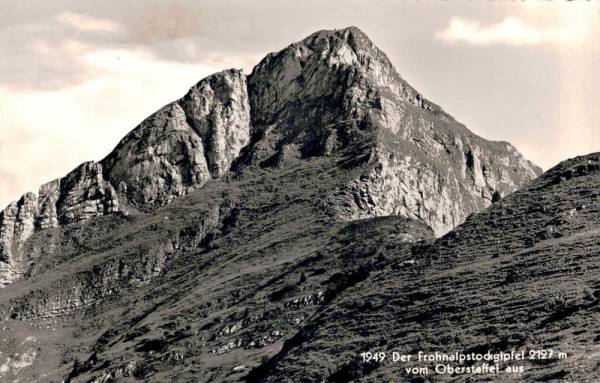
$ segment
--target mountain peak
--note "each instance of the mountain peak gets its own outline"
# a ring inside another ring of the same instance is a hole
[[[105,168],[105,176],[117,189],[122,198],[142,210],[148,210],[166,204],[175,198],[201,187],[210,179],[223,176],[242,148],[248,144],[250,131],[246,78],[241,70],[231,69],[210,75],[193,86],[183,98],[169,104],[145,120],[122,140],[119,144],[102,162]]]
[[[323,30],[266,57],[254,69],[248,80],[253,135],[258,139],[252,146],[254,163],[281,163],[289,146],[293,146],[302,158],[337,154],[352,158],[352,162],[364,167],[354,183],[338,194],[347,194],[347,198],[337,202],[337,214],[346,219],[356,219],[382,215],[397,214],[424,221],[440,235],[464,220],[463,209],[476,211],[489,204],[499,195],[507,195],[519,185],[541,173],[540,169],[526,160],[512,147],[487,141],[473,134],[438,106],[428,101],[399,75],[386,55],[358,28],[350,27],[340,30]],[[465,195],[465,187],[471,190]]]
[[[365,32],[354,26],[350,26],[342,29],[322,30],[315,32],[301,41],[308,46],[312,46],[317,41],[324,39],[330,39],[334,42],[350,45],[355,51],[366,50],[376,50],[380,52],[379,50]]]
[[[41,187],[39,196],[29,195],[0,214],[0,285],[19,277],[28,266],[23,263],[24,243],[36,232],[116,213],[150,213],[180,197],[200,190],[211,181],[217,182],[231,174],[237,179],[251,179],[262,173],[295,166],[310,168],[316,159],[330,176],[325,180],[316,177],[314,183],[324,182],[328,187],[318,198],[318,203],[336,219],[345,221],[389,215],[398,215],[421,221],[440,235],[462,222],[469,214],[480,210],[539,174],[539,169],[524,159],[512,146],[487,141],[473,134],[434,104],[428,101],[400,77],[386,55],[357,27],[349,27],[341,30],[322,30],[267,56],[246,77],[241,71],[232,69],[213,74],[194,85],[187,94],[151,115],[125,136],[112,152],[100,162],[84,164],[62,179]]]
[[[436,310],[439,286],[452,285],[452,307],[463,309],[471,293],[488,296],[491,279],[499,299],[513,286],[498,285],[511,262],[516,267],[533,245],[548,238],[551,252],[563,235],[598,217],[589,200],[598,196],[577,188],[584,183],[593,189],[600,167],[598,157],[577,159],[521,189],[525,191],[547,186],[554,201],[551,212],[535,192],[530,194],[535,210],[522,206],[522,223],[507,220],[521,199],[507,196],[538,175],[539,170],[507,143],[490,142],[474,134],[424,98],[400,78],[386,56],[357,27],[340,30],[321,31],[264,58],[247,77],[238,70],[224,70],[200,81],[183,97],[163,107],[135,127],[103,161],[82,164],[66,176],[41,187],[38,196],[29,193],[0,213],[0,289],[0,310],[4,331],[1,352],[9,358],[0,371],[0,381],[99,381],[117,380],[251,382],[261,368],[272,376],[264,381],[280,382],[289,379],[342,382],[360,379],[353,361],[360,352],[388,342],[389,332],[378,340],[372,337],[389,318],[405,318],[411,332],[398,329],[403,348],[447,339],[434,330],[422,344],[423,318],[452,320],[460,327],[465,316],[479,327],[493,307],[458,316],[449,310]],[[341,347],[304,360],[302,345],[312,346],[312,339]],[[535,319],[519,299],[506,303],[504,313],[524,306],[517,317]],[[435,235],[442,236],[436,244],[461,245],[450,252],[429,253]],[[583,289],[569,283],[570,294],[582,297],[574,307],[590,307]],[[537,282],[546,278],[545,264],[532,257],[523,266],[536,265]],[[574,207],[555,197],[563,189],[581,200]],[[372,318],[357,326],[349,321],[354,313]],[[565,262],[555,262],[557,274],[564,280]],[[551,307],[534,297],[536,313]],[[509,254],[497,241],[498,236],[517,251]],[[465,263],[466,251],[482,262]],[[339,312],[335,305],[346,298],[348,303]],[[429,328],[436,330],[445,323],[437,320]],[[311,369],[297,362],[311,359]],[[473,275],[484,284],[473,287]],[[362,343],[365,334],[376,343]],[[363,331],[365,322],[376,326]],[[383,320],[370,320],[379,312]],[[521,233],[506,237],[511,229]],[[537,229],[528,224],[534,217]],[[583,239],[590,233],[576,232]]]
[[[387,93],[404,102],[415,105],[444,120],[455,122],[455,120],[438,106],[427,100],[400,76],[386,54],[377,47],[365,33],[358,28],[353,26],[343,29],[318,31],[299,41],[288,46],[280,51],[268,54],[254,69],[249,77],[249,84],[264,84],[270,98],[269,102],[285,105],[290,100],[300,98],[346,98],[340,102],[347,104],[345,108],[358,113],[350,113],[352,118],[360,118],[365,109],[358,104],[366,98],[359,93]],[[255,123],[262,124],[268,122],[268,116],[259,115]],[[277,96],[277,101],[270,99]],[[372,99],[367,104],[377,101]],[[367,109],[374,105],[366,105]]]

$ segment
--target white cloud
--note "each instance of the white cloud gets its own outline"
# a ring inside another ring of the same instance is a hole
[[[82,31],[97,32],[117,32],[120,30],[120,26],[116,23],[109,20],[103,19],[92,18],[79,14],[66,12],[57,16],[56,19],[59,23],[75,28]]]
[[[473,45],[484,46],[503,44],[504,45],[524,46],[533,45],[550,44],[573,41],[577,41],[583,38],[583,29],[580,24],[574,23],[568,25],[558,26],[549,26],[541,28],[536,27],[527,24],[518,18],[514,17],[508,17],[499,23],[486,25],[479,22],[455,17],[444,30],[438,31],[435,35],[435,39],[451,43],[457,43],[461,42]]]
[[[123,27],[118,24],[102,19],[95,19],[69,13],[63,13],[56,17],[44,18],[35,22],[10,25],[0,31],[0,50],[3,54],[0,64],[0,82],[3,86],[19,89],[58,89],[81,83],[97,75],[97,69],[85,62],[83,58],[86,53],[92,50],[101,50],[116,44],[125,32]]]

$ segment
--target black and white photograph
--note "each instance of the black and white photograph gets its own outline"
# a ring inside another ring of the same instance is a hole
[[[600,126],[600,2],[582,1],[217,0],[0,0],[0,383],[442,383],[600,383]]]

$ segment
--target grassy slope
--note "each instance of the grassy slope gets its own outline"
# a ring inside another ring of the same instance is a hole
[[[402,364],[358,364],[358,353],[369,350],[399,351],[408,354],[422,351],[506,351],[512,349],[549,348],[568,353],[568,360],[524,363],[525,372],[517,378],[526,381],[565,379],[584,381],[596,375],[598,285],[595,276],[598,265],[598,191],[600,159],[593,156],[566,162],[518,192],[470,218],[457,229],[433,243],[430,228],[396,216],[346,223],[334,221],[326,202],[337,183],[355,175],[339,170],[340,158],[318,158],[279,169],[248,168],[251,176],[209,183],[203,190],[178,200],[152,214],[106,217],[38,235],[29,245],[54,243],[53,253],[42,256],[29,279],[15,283],[3,291],[0,308],[4,315],[2,353],[16,362],[35,351],[34,363],[10,377],[28,381],[60,381],[70,374],[76,383],[109,376],[119,381],[286,381],[376,382],[400,378],[418,382],[425,379],[404,374]],[[200,242],[189,241],[216,208],[220,217]],[[64,305],[49,318],[28,318],[31,313],[43,315],[56,301]],[[86,296],[80,307],[72,304],[74,285]],[[167,258],[159,272],[153,269],[159,254]],[[495,382],[514,381],[514,376],[493,377]],[[444,381],[440,376],[429,376],[429,381]],[[453,381],[470,381],[465,377],[455,377]]]
[[[208,183],[201,191],[180,199],[152,214],[105,217],[50,233],[41,233],[29,243],[33,248],[54,241],[53,253],[40,258],[30,278],[13,284],[3,291],[0,308],[9,318],[4,322],[9,340],[1,347],[4,353],[22,353],[26,337],[36,337],[31,343],[37,355],[31,367],[20,369],[14,377],[27,381],[59,381],[71,373],[74,381],[86,381],[110,373],[120,381],[147,379],[151,381],[229,381],[242,379],[249,370],[280,350],[284,340],[290,338],[328,302],[347,288],[394,261],[382,255],[386,247],[409,249],[404,243],[432,237],[430,229],[419,223],[396,217],[382,218],[351,223],[335,222],[326,201],[337,184],[353,174],[332,164],[338,160],[341,167],[345,161],[334,157],[311,160],[282,169],[248,169],[252,177]],[[198,246],[186,245],[186,234],[196,228],[215,207],[220,211],[219,221]],[[160,273],[153,270],[158,252],[166,258]],[[79,306],[72,304],[79,293],[85,297]],[[57,302],[63,306],[43,319]],[[241,365],[247,366],[232,375],[232,368]],[[81,361],[74,369],[74,359]]]
[[[600,373],[597,355],[600,350],[598,329],[600,290],[597,275],[600,264],[600,204],[600,193],[595,190],[600,180],[600,156],[596,154],[563,163],[523,189],[470,218],[455,230],[414,254],[415,262],[384,270],[381,274],[347,290],[308,324],[296,342],[292,342],[251,379],[278,382],[288,378],[295,382],[329,381],[338,383],[354,381],[376,382],[389,381],[473,381],[473,376],[408,376],[402,368],[419,364],[402,363],[362,364],[358,356],[359,352],[382,350],[413,354],[420,350],[428,352],[475,351],[481,352],[549,348],[569,354],[567,360],[526,361],[522,375],[483,376],[496,382],[573,381],[594,381]]]
[[[346,223],[334,221],[325,201],[344,172],[331,164],[339,158],[319,158],[280,169],[247,169],[253,176],[209,183],[202,191],[180,199],[152,214],[107,217],[41,235],[29,244],[55,242],[54,253],[41,258],[30,279],[15,283],[3,291],[0,309],[5,315],[2,352],[16,362],[33,351],[37,354],[31,367],[18,369],[14,377],[26,381],[60,381],[71,373],[74,382],[86,382],[109,374],[118,381],[286,381],[377,382],[401,378],[418,383],[424,378],[405,375],[402,364],[359,364],[357,354],[369,350],[399,351],[408,354],[422,351],[507,351],[513,349],[549,348],[568,353],[568,359],[525,363],[521,381],[586,380],[596,376],[598,284],[595,277],[598,266],[598,193],[594,189],[600,178],[600,157],[592,156],[564,163],[518,192],[470,218],[454,231],[433,243],[430,228],[396,216]],[[69,306],[45,319],[9,315],[30,310],[42,315],[48,302],[69,300],[73,285],[92,292],[83,306]],[[216,206],[220,218],[201,242],[192,246],[185,236],[199,226]],[[155,274],[147,264],[160,251],[167,255],[163,268]],[[120,274],[106,265],[130,266],[130,272]],[[514,381],[515,376],[501,375],[493,381]],[[429,381],[445,381],[441,376],[429,376]],[[469,381],[468,377],[445,378],[454,381]]]

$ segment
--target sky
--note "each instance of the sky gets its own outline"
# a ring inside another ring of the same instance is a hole
[[[280,50],[318,30],[357,26],[370,36],[374,43],[387,54],[402,77],[427,98],[436,103],[478,135],[488,139],[509,141],[527,158],[546,170],[569,157],[600,151],[600,130],[594,124],[600,120],[599,96],[600,62],[600,2],[425,2],[345,0],[245,1],[150,0],[125,2],[114,0],[0,0],[0,208],[29,191],[37,192],[39,185],[65,175],[83,161],[98,161],[108,154],[123,136],[160,107],[184,95],[190,87],[209,74],[230,68],[243,68],[247,74],[267,53]]]

